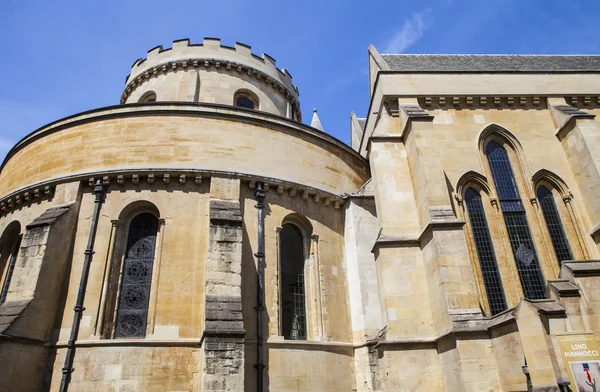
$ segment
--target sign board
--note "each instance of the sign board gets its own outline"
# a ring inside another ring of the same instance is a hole
[[[562,356],[569,373],[571,384],[571,390],[578,392],[595,392],[600,391],[600,355],[597,343],[593,334],[578,334],[576,335],[563,335],[557,336]]]

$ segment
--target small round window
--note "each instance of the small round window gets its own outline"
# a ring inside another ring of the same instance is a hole
[[[235,93],[234,100],[234,106],[238,107],[250,109],[258,109],[258,100],[256,96],[249,91],[245,90],[243,91],[239,91]]]

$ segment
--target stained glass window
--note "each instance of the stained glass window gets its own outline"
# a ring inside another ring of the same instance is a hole
[[[556,256],[559,262],[566,260],[572,260],[573,258],[567,238],[564,231],[563,227],[554,198],[550,190],[543,186],[540,186],[537,191],[537,196],[547,227]]]
[[[142,213],[135,217],[130,225],[121,283],[116,321],[115,337],[119,338],[126,337],[144,337],[146,333],[150,292],[156,240],[158,225],[158,219],[150,213]]]
[[[484,284],[492,316],[507,309],[507,306],[496,259],[486,218],[480,194],[470,187],[465,193],[465,201],[469,217]]]
[[[510,242],[517,265],[517,268],[526,299],[540,299],[545,298],[545,289],[544,280],[526,217],[525,210],[518,191],[514,174],[507,151],[496,142],[490,141],[486,148],[486,153],[498,195],[502,212],[505,220]]]
[[[305,288],[304,279],[304,248],[302,235],[299,229],[295,226],[291,224],[284,224],[280,234],[281,289],[282,333],[285,339],[296,340],[303,340],[307,338],[306,321]]]

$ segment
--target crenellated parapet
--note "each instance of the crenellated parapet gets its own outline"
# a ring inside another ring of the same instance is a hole
[[[191,71],[216,71],[220,73],[229,73],[234,77],[251,78],[260,85],[268,86],[285,100],[290,102],[294,110],[299,116],[300,110],[298,98],[299,94],[297,87],[293,84],[291,75],[286,69],[277,67],[275,59],[264,53],[259,56],[253,53],[250,46],[237,42],[233,47],[222,45],[219,38],[205,38],[202,44],[190,44],[189,39],[185,39],[174,41],[172,47],[165,49],[161,45],[149,50],[146,58],[135,60],[130,73],[126,79],[126,85],[120,100],[122,104],[134,102],[131,98],[134,91],[145,85],[151,86],[148,82],[159,77],[172,73]],[[161,94],[157,90],[158,100],[181,100],[172,98],[161,99]],[[182,83],[174,78],[171,84]],[[203,80],[197,80],[198,86],[202,85]]]

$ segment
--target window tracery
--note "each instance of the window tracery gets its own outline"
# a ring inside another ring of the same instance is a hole
[[[132,220],[129,229],[119,297],[114,336],[118,338],[129,337],[144,337],[146,333],[154,257],[158,225],[158,219],[152,213],[141,213]]]
[[[511,163],[506,149],[495,141],[491,141],[487,144],[485,152],[489,165],[498,196],[501,211],[504,218],[512,251],[517,264],[517,269],[525,297],[529,299],[538,299],[545,298],[545,285],[536,250],[526,216],[525,209],[520,196]]]

